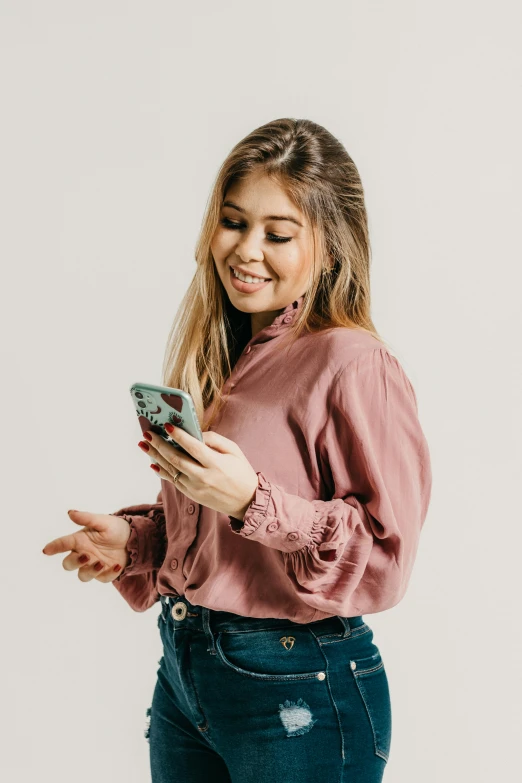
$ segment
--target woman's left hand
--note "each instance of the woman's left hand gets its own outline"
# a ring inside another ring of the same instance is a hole
[[[174,426],[171,436],[188,454],[182,452],[155,432],[149,431],[144,435],[149,457],[160,466],[159,477],[171,482],[188,497],[198,503],[241,520],[255,494],[258,483],[257,475],[239,447],[235,442],[213,431],[203,432],[204,443],[200,441],[180,428]],[[173,483],[174,476],[181,471],[178,479]]]

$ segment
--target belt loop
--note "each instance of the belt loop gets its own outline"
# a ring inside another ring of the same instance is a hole
[[[206,607],[202,607],[202,616],[203,628],[205,633],[207,637],[208,643],[207,652],[214,655],[216,654],[213,631],[210,626],[210,610]]]
[[[340,616],[338,616],[339,619],[343,625],[345,629],[342,638],[346,638],[350,636],[352,632],[349,621],[349,618]]]
[[[162,618],[166,623],[168,611],[169,597],[162,594],[160,594],[161,610],[161,614]]]

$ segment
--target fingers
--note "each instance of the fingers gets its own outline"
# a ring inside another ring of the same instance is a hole
[[[72,571],[82,567],[87,564],[93,565],[95,561],[91,556],[84,553],[79,553],[75,551],[71,551],[69,555],[62,560],[62,565],[64,569],[68,571]]]
[[[121,572],[123,566],[119,566],[115,571],[114,563],[108,565],[99,560],[95,554],[91,554],[84,551],[75,551],[75,547],[80,548],[77,540],[74,535],[69,535],[58,538],[48,543],[42,550],[46,555],[51,555],[69,551],[69,553],[62,562],[64,570],[71,571],[78,570],[78,577],[80,581],[87,582],[93,579],[103,582],[109,582],[114,580]]]
[[[158,441],[161,440],[160,436],[156,436],[155,443],[147,442],[147,446],[149,447],[149,451],[145,452],[150,459],[152,464],[154,462],[158,464],[167,475],[171,478],[178,472],[178,468],[174,466],[160,450],[161,446]],[[172,450],[176,450],[176,459],[178,453],[174,446],[168,446],[168,450],[162,450],[172,455]]]
[[[179,470],[173,464],[166,459],[158,452],[152,449],[149,454],[151,461],[156,463],[161,467],[166,474],[172,478]]]
[[[43,547],[42,552],[47,555],[52,555],[75,549],[76,541],[76,534],[71,534],[54,539]]]
[[[103,582],[109,582],[118,577],[122,567],[120,566],[115,570],[114,564],[106,565],[95,556],[84,552],[80,553],[72,551],[62,562],[63,568],[68,571],[78,570],[78,577],[80,581],[87,582],[93,579]]]
[[[193,457],[195,464],[203,465],[205,467],[211,467],[212,463],[212,452],[207,446],[205,435],[203,433],[203,442],[194,437],[181,428],[172,426],[172,430],[168,429],[166,424],[165,428],[169,432],[170,436],[187,452],[190,457]],[[221,437],[216,433],[212,433],[212,438],[216,440],[213,436],[217,436],[217,440]],[[153,432],[153,443],[155,443],[156,434]]]
[[[77,525],[82,525],[84,529],[75,533],[59,537],[49,542],[43,547],[42,552],[47,555],[53,555],[65,552],[69,553],[62,561],[63,570],[72,571],[77,570],[79,581],[86,582],[95,579],[101,582],[111,582],[120,575],[125,564],[118,561],[125,542],[123,536],[119,549],[117,530],[114,534],[115,541],[108,541],[103,539],[103,535],[107,533],[108,524],[112,525],[119,520],[111,515],[103,515],[70,510],[69,516]],[[102,540],[101,548],[93,543],[93,538]],[[108,557],[109,563],[105,562],[104,552]],[[123,526],[127,529],[127,523]]]
[[[78,573],[78,579],[83,582],[87,582],[93,579],[105,583],[110,582],[117,578],[121,572],[121,568],[117,569],[119,570],[115,572],[113,566],[106,566],[95,558],[91,564],[87,564],[79,568]],[[96,567],[97,565],[102,567],[98,569]]]
[[[203,465],[194,459],[189,455],[183,454],[171,444],[165,442],[157,433],[149,432],[151,436],[152,440],[147,443],[149,450],[147,453],[150,459],[158,464],[169,477],[173,478],[176,473],[180,471],[186,475],[196,478]]]
[[[89,530],[100,531],[103,529],[102,520],[102,515],[82,511],[70,510],[68,513],[70,519],[76,524]],[[76,533],[57,538],[46,544],[42,551],[44,554],[51,555],[75,549]]]

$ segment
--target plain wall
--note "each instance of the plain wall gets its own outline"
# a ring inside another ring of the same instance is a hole
[[[159,384],[165,344],[175,311],[195,271],[194,247],[209,192],[219,166],[234,144],[259,125],[280,117],[309,117],[341,139],[358,167],[365,188],[373,250],[372,281],[373,319],[412,379],[432,457],[433,493],[410,586],[402,602],[387,612],[366,616],[385,661],[392,695],[393,733],[386,783],[457,783],[515,779],[519,765],[520,710],[521,386],[520,317],[521,113],[521,4],[456,0],[375,2],[144,2],[113,0],[83,2],[0,0],[1,381],[4,394],[2,470],[3,543],[0,551],[2,599],[0,776],[11,783],[150,779],[145,724],[162,649],[156,622],[159,605],[142,614],[134,613],[111,584],[82,583],[60,565],[66,555],[44,556],[42,546],[76,528],[66,515],[69,508],[108,513],[128,504],[154,501],[160,485],[137,446],[139,433],[127,387],[137,379]]]

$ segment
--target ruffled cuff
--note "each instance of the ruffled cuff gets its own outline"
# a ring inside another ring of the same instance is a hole
[[[324,516],[312,502],[286,492],[279,486],[270,482],[262,472],[257,472],[258,484],[255,494],[245,513],[243,521],[229,516],[229,526],[234,533],[287,553],[295,552],[307,547],[316,547],[321,541],[325,527]]]
[[[167,547],[166,528],[164,510],[160,503],[153,506],[148,505],[128,507],[125,511],[139,511],[148,509],[147,514],[129,514],[122,509],[113,515],[123,517],[129,523],[130,533],[126,548],[131,560],[114,581],[118,581],[127,576],[147,573],[161,568],[165,557]]]

